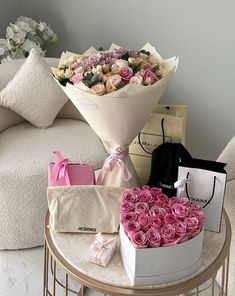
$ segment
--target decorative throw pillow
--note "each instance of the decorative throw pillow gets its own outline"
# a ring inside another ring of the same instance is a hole
[[[57,86],[52,77],[50,67],[43,59],[42,57],[37,55],[35,51],[32,49],[29,56],[14,77],[0,93],[0,106],[9,108],[17,113],[37,127],[46,128],[52,124],[56,116],[68,99],[61,89]]]

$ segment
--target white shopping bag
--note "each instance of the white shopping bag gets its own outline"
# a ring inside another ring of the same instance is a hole
[[[212,231],[219,232],[220,228],[223,205],[226,180],[227,173],[224,169],[226,164],[217,162],[197,159],[192,159],[185,163],[181,163],[178,170],[178,181],[174,184],[177,189],[177,197],[187,197],[193,202],[201,205],[206,218],[205,225],[205,229]]]

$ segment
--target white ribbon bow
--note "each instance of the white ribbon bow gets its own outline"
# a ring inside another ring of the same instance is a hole
[[[177,180],[174,184],[174,188],[177,188],[179,191],[179,197],[182,192],[185,192],[185,184],[188,183],[188,179],[184,178],[184,179]]]

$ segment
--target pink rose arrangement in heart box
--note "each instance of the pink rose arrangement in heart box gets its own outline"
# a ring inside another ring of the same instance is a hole
[[[201,231],[205,222],[205,218],[200,205],[191,203],[189,199],[185,197],[183,198],[168,197],[167,195],[163,194],[160,188],[151,188],[145,185],[141,188],[132,188],[122,193],[120,204],[120,221],[123,227],[124,231],[135,248],[151,248],[171,246],[185,242],[198,235]]]

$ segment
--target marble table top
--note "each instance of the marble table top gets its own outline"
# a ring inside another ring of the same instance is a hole
[[[118,247],[107,267],[104,267],[88,262],[86,256],[89,247],[95,238],[94,234],[56,233],[50,229],[51,238],[55,246],[58,251],[70,265],[71,265],[78,271],[91,278],[106,284],[127,288],[133,288],[122,264],[122,262]],[[226,227],[224,218],[223,217],[221,227],[221,232],[219,233],[204,231],[202,262],[200,269],[195,273],[189,277],[183,279],[176,282],[172,282],[160,285],[148,286],[143,288],[161,288],[184,282],[205,271],[216,259],[219,255],[224,245],[226,234]],[[110,235],[111,238],[116,235]]]

